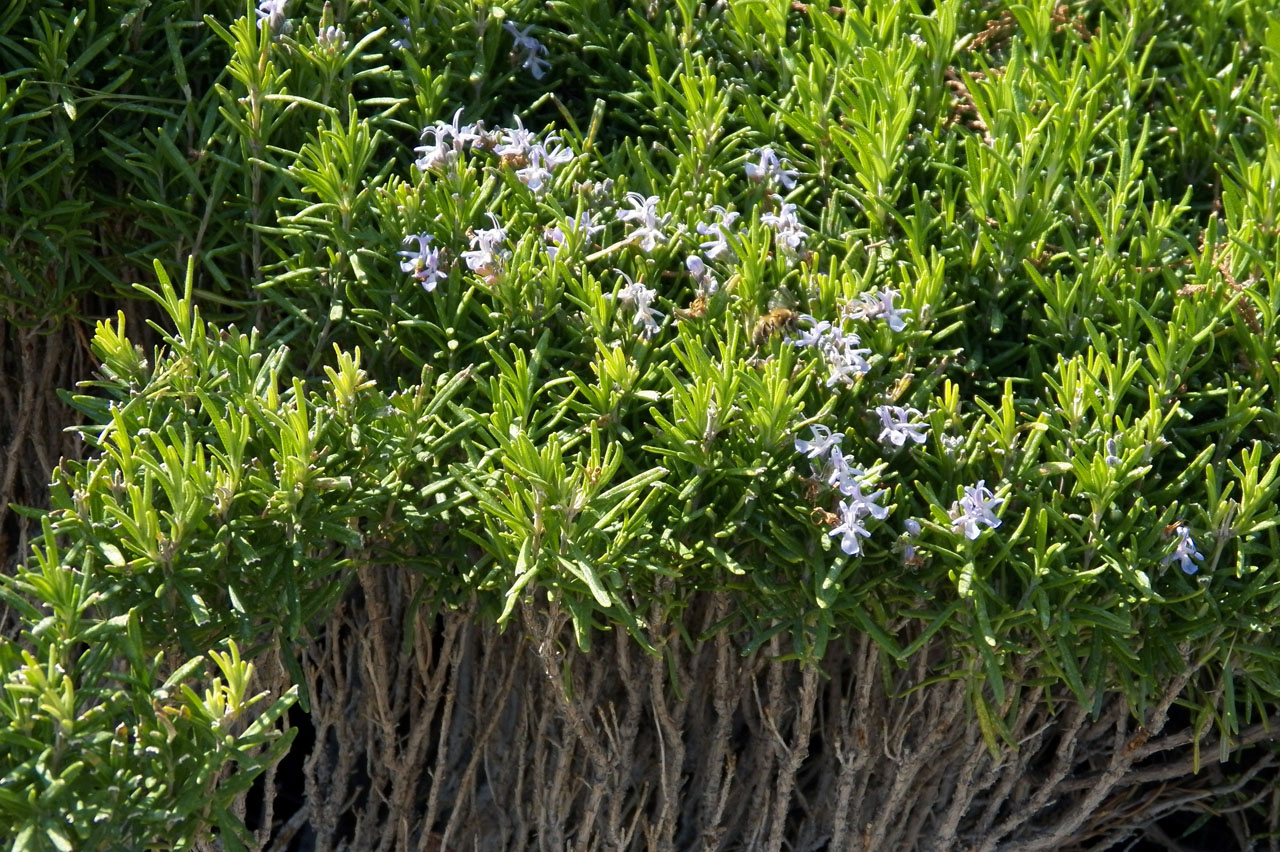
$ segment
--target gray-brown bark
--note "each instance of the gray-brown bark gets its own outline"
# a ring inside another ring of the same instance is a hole
[[[1027,688],[1015,713],[1011,694],[1005,708],[1019,746],[993,758],[978,728],[960,678],[926,684],[943,648],[927,644],[909,666],[897,667],[864,635],[834,645],[820,670],[770,658],[781,649],[769,646],[744,656],[737,641],[724,635],[691,648],[673,632],[658,659],[624,637],[602,640],[588,655],[575,650],[564,614],[545,604],[525,606],[520,624],[503,633],[476,626],[473,614],[410,609],[420,581],[405,571],[381,568],[361,571],[359,593],[331,619],[306,657],[317,738],[306,765],[307,816],[294,818],[307,826],[307,849],[326,850],[784,850],[1028,850],[1091,848],[1144,833],[1158,815],[1209,803],[1234,790],[1255,789],[1277,757],[1264,754],[1233,780],[1215,763],[1192,775],[1192,731],[1167,724],[1168,709],[1196,669],[1190,663],[1140,725],[1128,708],[1111,703],[1096,720],[1065,695]],[[695,629],[723,619],[728,601],[708,596],[691,616]],[[1273,735],[1256,725],[1240,741],[1252,744]],[[1200,755],[1216,755],[1214,737],[1204,731]]]

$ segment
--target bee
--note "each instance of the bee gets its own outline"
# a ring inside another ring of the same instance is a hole
[[[799,315],[791,309],[780,307],[771,310],[758,320],[753,330],[752,338],[754,343],[757,347],[762,346],[774,335],[791,331],[795,328]]]

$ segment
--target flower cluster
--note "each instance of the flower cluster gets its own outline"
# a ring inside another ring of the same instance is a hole
[[[533,192],[542,192],[550,178],[555,167],[570,162],[574,157],[573,153],[566,147],[558,145],[547,147],[555,137],[551,137],[547,144],[538,143],[531,147],[528,157],[529,165],[517,171],[517,177]]]
[[[421,137],[424,141],[429,137],[434,139],[433,144],[418,146],[413,150],[420,155],[415,164],[419,170],[424,172],[434,169],[440,169],[454,162],[464,150],[466,146],[485,137],[482,123],[475,123],[464,125],[459,124],[463,109],[459,108],[455,113],[451,122],[438,122],[422,131]]]
[[[418,251],[399,251],[398,256],[405,258],[400,264],[401,270],[409,274],[422,285],[423,289],[429,292],[433,291],[439,281],[447,277],[446,273],[439,269],[439,248],[427,248],[433,237],[429,234],[422,233],[408,236],[404,239],[405,246],[415,241],[418,245]]]
[[[316,40],[318,48],[329,53],[336,53],[345,50],[349,42],[344,32],[340,26],[326,26],[317,33]]]
[[[494,153],[498,155],[503,166],[513,168],[519,180],[537,194],[546,189],[556,167],[573,161],[574,153],[562,144],[558,135],[552,134],[540,141],[532,131],[525,128],[518,115],[515,119],[516,128],[499,130],[500,140],[493,147]]]
[[[858,378],[870,371],[870,365],[865,357],[871,350],[861,347],[861,339],[856,333],[841,331],[827,321],[819,321],[810,315],[803,314],[798,318],[810,326],[790,342],[797,346],[815,348],[821,353],[829,369],[827,388],[842,382],[851,385]]]
[[[807,227],[799,220],[796,205],[792,203],[783,203],[778,213],[766,213],[761,218],[761,222],[771,227],[774,231],[776,244],[784,255],[792,258],[799,257],[809,234]]]
[[[450,121],[439,121],[423,130],[423,144],[415,148],[415,165],[422,173],[443,171],[468,151],[489,152],[497,157],[501,167],[514,169],[521,182],[537,193],[545,191],[556,167],[571,161],[575,155],[553,134],[541,140],[516,117],[513,128],[486,129],[483,122],[462,123],[463,109],[458,109]],[[488,212],[494,227],[470,232],[470,250],[460,254],[469,269],[491,284],[498,279],[511,252],[506,248],[507,230],[493,212]],[[402,270],[409,273],[429,292],[448,275],[441,270],[439,249],[427,248],[432,236],[424,233],[405,236],[405,245],[418,241],[418,251],[400,251]],[[588,211],[568,227],[571,232],[582,231],[589,239],[604,226],[593,224]],[[560,227],[547,229],[548,253],[553,259],[566,234]]]
[[[820,424],[813,424],[811,440],[796,438],[795,449],[815,462],[815,473],[818,479],[836,490],[846,499],[839,500],[836,516],[838,522],[828,533],[832,536],[839,536],[841,549],[848,555],[855,556],[862,554],[862,538],[869,538],[871,534],[866,527],[867,519],[884,520],[891,510],[878,502],[889,492],[882,490],[866,493],[864,488],[870,478],[866,472],[852,465],[840,446],[844,435]]]

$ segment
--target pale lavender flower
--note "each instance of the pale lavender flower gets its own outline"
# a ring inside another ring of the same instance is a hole
[[[260,31],[266,23],[268,30],[274,35],[286,34],[292,30],[292,24],[286,20],[285,10],[288,0],[259,0],[258,7],[255,11],[258,18],[257,24]]]
[[[1175,529],[1175,534],[1178,538],[1178,542],[1173,553],[1166,556],[1161,560],[1162,565],[1167,565],[1176,560],[1181,570],[1188,575],[1194,574],[1200,569],[1195,560],[1204,561],[1204,556],[1198,550],[1190,535],[1188,527],[1180,522]]]
[[[790,340],[791,345],[805,347],[820,346],[831,331],[833,325],[828,321],[818,321],[812,315],[802,314],[797,319],[808,324],[809,328],[801,330],[799,334]]]
[[[881,420],[882,430],[878,440],[900,447],[910,440],[923,444],[926,439],[921,430],[928,430],[928,424],[908,422],[912,415],[918,416],[922,413],[915,409],[897,406],[878,405],[876,411]]]
[[[569,232],[574,234],[581,233],[585,235],[586,240],[590,242],[595,234],[603,230],[605,226],[592,224],[590,211],[583,211],[577,220],[568,220],[566,226]],[[564,229],[557,225],[544,229],[544,239],[550,244],[546,248],[549,258],[554,261],[561,247],[568,237]]]
[[[466,145],[481,137],[477,124],[460,125],[460,118],[464,110],[460,107],[455,113],[451,122],[439,121],[422,131],[422,140],[433,137],[435,141],[430,145],[418,146],[413,150],[422,154],[414,163],[422,172],[452,162],[462,153]]]
[[[495,214],[491,212],[488,214],[495,227],[491,229],[480,229],[473,231],[470,243],[473,250],[461,253],[469,268],[491,282],[500,272],[503,260],[508,253],[501,247],[506,238],[506,230],[500,224]]]
[[[697,293],[702,296],[709,297],[719,291],[719,281],[705,263],[699,255],[689,255],[686,260],[686,267],[697,284]]]
[[[746,163],[745,168],[748,179],[756,183],[761,183],[773,178],[787,190],[794,188],[797,171],[782,168],[786,162],[785,158],[780,159],[770,147],[755,149],[751,153],[759,156],[759,163]]]
[[[799,220],[796,205],[792,203],[783,203],[778,213],[766,213],[761,218],[761,222],[771,227],[775,232],[775,240],[779,245],[783,253],[789,256],[797,256],[808,235],[806,226]]]
[[[574,156],[571,150],[559,145],[549,149],[542,143],[535,143],[528,152],[528,165],[516,172],[518,178],[534,192],[541,192],[551,177],[555,167],[571,161]],[[552,137],[547,140],[549,144],[556,137]]]
[[[423,130],[424,141],[427,136],[434,136],[434,142],[430,145],[415,146],[414,152],[421,155],[415,160],[415,165],[419,170],[424,172],[438,167],[442,167],[452,161],[455,155],[452,149],[447,142],[448,136],[447,128],[435,127]]]
[[[910,566],[917,562],[917,553],[914,541],[921,533],[921,527],[918,521],[914,519],[908,519],[904,524],[906,542],[902,552],[903,560],[906,565]]]
[[[890,288],[885,288],[872,293],[862,293],[859,298],[861,303],[858,307],[860,314],[868,319],[883,318],[894,332],[902,331],[906,325],[902,315],[911,312],[907,309],[899,309],[894,307],[894,299],[901,295],[897,290]]]
[[[808,440],[797,438],[795,444],[796,451],[805,454],[808,458],[813,459],[825,454],[833,448],[837,448],[845,433],[837,432],[833,433],[829,427],[819,424],[811,424],[813,440]]]
[[[575,233],[580,231],[585,234],[588,240],[593,239],[596,234],[604,230],[606,226],[593,224],[592,219],[592,213],[588,210],[584,210],[572,226],[572,229]]]
[[[889,513],[889,508],[878,504],[879,500],[889,492],[883,489],[866,495],[862,492],[863,482],[858,478],[852,478],[849,482],[842,483],[841,493],[850,498],[850,503],[858,508],[861,513],[877,519],[884,519]]]
[[[522,30],[513,22],[508,21],[503,25],[506,30],[512,34],[514,39],[513,52],[517,53],[523,69],[528,70],[535,79],[541,80],[550,66],[548,61],[540,57],[547,55],[547,48],[539,41],[528,34],[533,26],[527,26]]]
[[[459,122],[464,109],[460,107],[455,113],[450,123],[446,125],[441,121],[440,126],[448,128],[452,143],[456,151],[461,152],[466,145],[476,142],[484,137],[483,122],[479,121],[463,125]]]
[[[991,490],[985,487],[985,480],[980,480],[976,486],[964,486],[964,495],[958,502],[958,510],[953,509],[953,527],[963,527],[966,538],[974,541],[980,534],[979,524],[985,524],[992,529],[1001,526],[1001,520],[994,515],[994,510],[1004,503],[1003,498],[995,498]]]
[[[536,146],[551,169],[571,162],[575,156],[571,149],[561,144],[558,136],[550,136],[545,143]]]
[[[551,226],[544,229],[543,234],[543,239],[548,244],[545,249],[550,260],[554,261],[559,252],[560,248],[567,239],[565,232],[558,226]]]
[[[859,503],[851,502],[840,502],[838,512],[841,523],[829,531],[830,536],[841,536],[841,550],[851,556],[860,555],[862,551],[860,537],[869,539],[870,533],[866,528],[863,521],[865,513]]]
[[[652,303],[656,296],[656,292],[644,286],[642,282],[634,282],[626,273],[615,269],[628,283],[618,294],[618,300],[630,305],[633,311],[633,323],[643,327],[642,334],[647,339],[652,338],[659,330],[658,319],[666,315],[652,308]]]
[[[621,221],[638,223],[627,240],[638,245],[644,253],[650,253],[659,242],[665,242],[665,237],[661,230],[670,218],[670,214],[659,217],[657,213],[658,195],[646,197],[636,192],[628,192],[625,199],[633,206],[632,210],[619,212],[616,217]]]
[[[870,371],[870,365],[864,357],[871,350],[859,347],[860,341],[858,335],[851,333],[838,334],[833,332],[821,341],[820,348],[830,371],[826,386],[831,387],[840,382],[852,385],[856,379]]]
[[[430,234],[422,233],[405,237],[403,244],[408,245],[416,240],[418,245],[417,251],[399,251],[398,256],[406,258],[399,263],[402,271],[411,274],[427,292],[433,291],[439,281],[447,278],[447,274],[439,269],[439,248],[428,248],[427,244],[434,239]]]
[[[849,457],[844,454],[838,445],[830,448],[829,463],[825,466],[823,479],[830,486],[847,496],[853,494],[855,490],[859,488],[858,480],[866,474],[863,470],[852,465],[848,461]]]
[[[737,211],[728,211],[722,206],[716,205],[711,207],[711,212],[717,215],[717,221],[710,223],[698,223],[696,229],[698,233],[712,238],[701,242],[699,246],[710,260],[714,260],[724,257],[733,257],[733,251],[727,240],[728,230],[739,216]]]
[[[502,129],[501,134],[501,144],[495,147],[495,153],[503,158],[519,162],[527,162],[530,152],[537,143],[534,132],[525,128],[519,116],[512,116],[517,126],[513,129]]]
[[[544,190],[547,182],[552,178],[553,174],[546,161],[539,151],[535,149],[531,154],[528,165],[516,171],[517,178],[532,191],[538,194]]]

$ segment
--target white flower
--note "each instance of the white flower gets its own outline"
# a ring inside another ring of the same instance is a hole
[[[858,313],[869,319],[876,318],[883,318],[894,332],[902,331],[906,326],[902,315],[911,312],[907,309],[898,309],[894,307],[893,300],[901,294],[896,290],[891,288],[885,288],[874,293],[863,293],[859,296],[861,304],[857,306]]]
[[[784,158],[780,160],[770,146],[750,152],[754,155],[759,155],[759,164],[749,162],[744,165],[748,179],[757,183],[762,183],[772,178],[789,190],[795,187],[796,171],[783,168],[783,164],[787,162]]]
[[[862,481],[855,480],[851,488],[841,492],[849,497],[852,504],[858,507],[859,511],[876,519],[883,519],[889,515],[889,507],[879,505],[877,501],[889,492],[884,489],[866,495],[862,491]]]
[[[415,166],[421,171],[425,172],[429,170],[446,164],[451,161],[454,155],[450,147],[446,144],[447,136],[446,132],[437,127],[424,130],[424,136],[432,135],[436,138],[433,144],[414,147],[414,152],[421,154],[415,161]]]
[[[633,323],[644,327],[642,333],[646,339],[652,338],[660,329],[657,320],[666,314],[655,310],[651,306],[657,294],[654,290],[645,287],[642,282],[634,282],[624,271],[616,270],[627,282],[626,286],[618,293],[618,300],[631,305],[633,312]]]
[[[473,231],[470,244],[473,250],[462,253],[462,257],[470,269],[491,281],[496,277],[501,268],[502,262],[507,253],[500,245],[506,240],[506,230],[502,227],[494,214],[488,213],[495,227],[491,229],[481,229]]]
[[[808,235],[807,227],[799,220],[796,205],[792,203],[783,203],[778,213],[766,213],[761,218],[761,222],[771,227],[775,232],[775,239],[783,253],[789,256],[797,256]]]
[[[665,242],[665,237],[661,230],[670,218],[670,213],[659,218],[657,213],[658,195],[646,197],[636,192],[628,192],[625,199],[633,206],[632,210],[619,212],[616,217],[621,221],[638,223],[628,238],[629,242],[637,243],[644,253],[650,253],[659,242]]]
[[[501,144],[495,147],[495,151],[500,157],[514,161],[527,161],[531,150],[537,142],[533,131],[525,129],[519,116],[512,116],[517,126],[513,129],[502,129],[501,134]]]
[[[577,220],[568,220],[565,226],[570,234],[583,233],[589,243],[595,234],[604,229],[604,225],[592,225],[590,211],[583,211]],[[544,229],[544,239],[551,244],[547,246],[546,250],[550,259],[554,261],[561,246],[569,238],[564,229],[557,225]]]
[[[451,162],[457,158],[468,144],[480,138],[480,132],[477,124],[460,125],[460,119],[463,109],[459,108],[455,113],[451,122],[438,121],[434,125],[423,130],[421,138],[434,137],[434,142],[430,145],[417,146],[414,151],[422,154],[414,163],[423,172]]]
[[[592,224],[590,211],[583,211],[577,220],[567,220],[566,226],[571,234],[583,233],[587,242],[591,241],[595,234],[603,230],[605,226]],[[549,258],[554,261],[561,247],[568,237],[564,230],[559,226],[553,226],[544,230],[544,238],[549,244],[546,249]]]
[[[980,480],[976,486],[964,486],[964,495],[958,502],[958,511],[953,508],[953,527],[963,527],[966,538],[974,541],[980,534],[979,523],[984,524],[993,529],[1000,526],[1001,520],[994,515],[994,510],[1004,503],[1003,498],[995,498],[991,490],[986,488],[984,480]]]
[[[911,415],[918,416],[922,413],[913,408],[905,408],[898,406],[880,405],[876,409],[883,427],[878,440],[900,447],[910,440],[923,444],[926,439],[921,430],[928,430],[928,424],[907,422]]]
[[[831,446],[829,463],[826,467],[824,479],[826,483],[846,496],[850,496],[860,487],[858,480],[865,475],[865,471],[850,464],[847,457],[838,446]]]
[[[833,325],[828,321],[818,321],[812,315],[802,314],[797,319],[808,324],[809,328],[801,331],[799,335],[790,340],[792,345],[804,347],[821,346],[823,342],[831,331]]]
[[[733,257],[732,249],[727,241],[728,229],[740,215],[735,211],[728,211],[722,206],[716,205],[711,208],[711,212],[715,213],[718,221],[710,223],[698,223],[696,229],[698,233],[711,239],[701,242],[699,246],[704,252],[709,260],[714,260],[724,257]]]
[[[816,458],[826,453],[833,448],[837,448],[845,434],[840,432],[833,433],[829,427],[819,424],[811,424],[813,440],[795,439],[795,445],[796,451],[804,454],[811,459]]]
[[[559,146],[549,149],[542,143],[535,143],[530,147],[527,157],[529,165],[516,171],[518,178],[534,192],[541,192],[550,178],[555,167],[571,161],[574,155],[567,147]],[[548,143],[556,138],[551,137]]]
[[[832,332],[825,337],[820,344],[821,350],[831,372],[825,385],[830,388],[838,382],[843,382],[852,386],[855,379],[870,371],[870,365],[863,356],[870,353],[869,349],[859,347],[860,339],[857,334],[849,333],[840,334]]]

